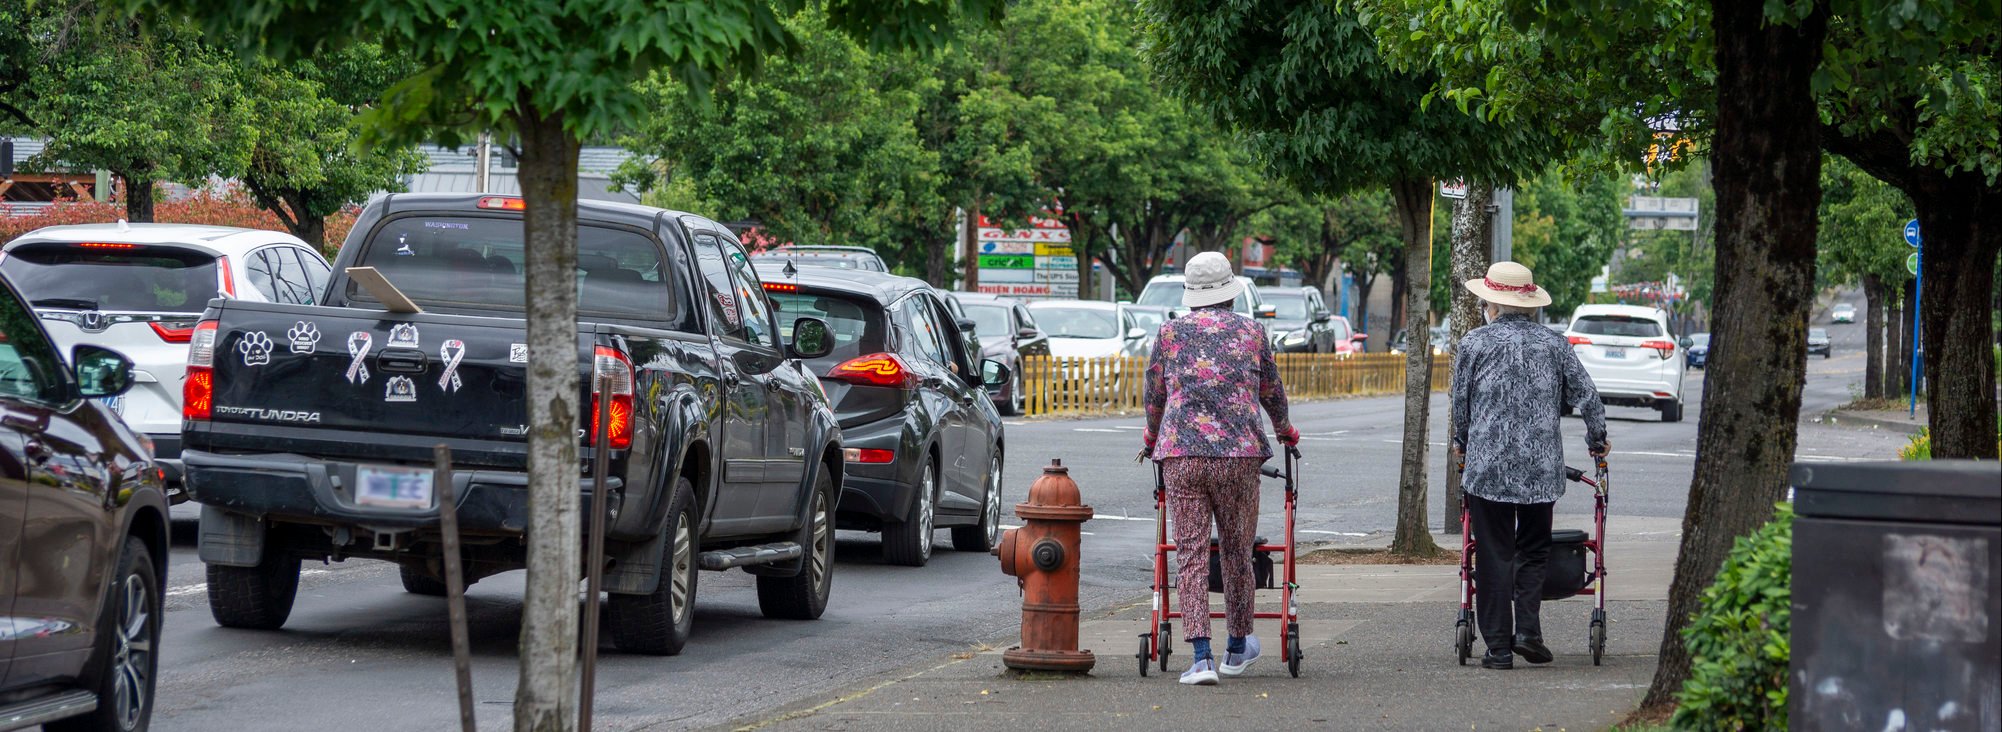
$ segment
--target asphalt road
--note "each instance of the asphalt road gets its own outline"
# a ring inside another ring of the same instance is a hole
[[[1012,636],[1019,618],[1019,593],[991,556],[940,550],[928,568],[884,566],[874,535],[842,533],[833,596],[825,617],[808,623],[762,619],[748,575],[738,572],[701,574],[694,640],[674,658],[626,656],[606,648],[601,656],[597,712],[599,729],[677,729],[723,724],[898,671],[931,665],[953,653]],[[441,730],[455,727],[456,707],[444,601],[403,593],[392,565],[361,560],[308,568],[291,621],[279,632],[219,629],[206,610],[202,568],[190,544],[172,550],[155,730]],[[1043,465],[1061,458],[1099,517],[1086,525],[1084,606],[1093,612],[1131,601],[1146,593],[1154,514],[1151,471],[1133,462],[1141,422],[1128,419],[1016,422],[1008,425],[1007,503],[1021,500]],[[1304,435],[1299,517],[1301,542],[1355,542],[1393,526],[1402,402],[1390,397],[1295,405],[1295,421]],[[1611,409],[1616,514],[1680,517],[1691,473],[1703,371],[1689,372],[1686,421],[1663,425],[1654,411]],[[510,723],[524,574],[517,572],[486,579],[468,592],[480,728],[505,729]],[[1799,459],[1821,461],[1890,457],[1901,436],[1814,424],[1812,416],[1849,400],[1862,371],[1860,326],[1831,325],[1837,356],[1810,359]],[[1431,513],[1436,527],[1441,518],[1443,400],[1434,398]],[[1276,481],[1266,481],[1263,529],[1274,541],[1280,536],[1282,493]],[[1576,491],[1559,504],[1560,525],[1582,525],[1590,494]],[[1583,465],[1582,423],[1566,420],[1567,455]]]

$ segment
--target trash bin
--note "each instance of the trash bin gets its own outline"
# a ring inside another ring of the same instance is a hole
[[[1794,464],[1789,475],[1795,499],[1789,711],[1791,726],[1803,730],[1996,730],[2002,727],[2002,565],[2002,464],[1971,461]]]

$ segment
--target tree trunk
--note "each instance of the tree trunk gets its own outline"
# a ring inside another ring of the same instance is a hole
[[[978,235],[981,210],[977,204],[963,207],[965,222],[959,244],[962,258],[962,289],[969,292],[979,292],[979,240]]]
[[[947,262],[951,253],[951,248],[943,246],[932,246],[926,248],[926,269],[925,278],[928,283],[941,290],[952,290],[952,283],[947,280]]]
[[[1432,363],[1428,319],[1431,271],[1430,257],[1432,182],[1428,179],[1398,181],[1391,186],[1405,244],[1405,327],[1407,335],[1404,424],[1396,526],[1390,551],[1405,556],[1430,556],[1441,552],[1429,533],[1427,502],[1428,496],[1427,465],[1431,370]]]
[[[325,218],[311,215],[310,212],[304,212],[303,205],[297,217],[296,226],[292,227],[294,235],[298,237],[314,249],[331,258],[331,254],[326,241],[326,229]]]
[[[1806,362],[1805,332],[1813,294],[1821,156],[1817,109],[1810,88],[1810,76],[1819,65],[1828,12],[1824,4],[1793,26],[1767,20],[1761,3],[1716,3],[1712,19],[1717,71],[1717,113],[1713,155],[1717,214],[1712,369],[1718,378],[1706,378],[1695,465],[1656,672],[1643,706],[1669,705],[1689,675],[1691,660],[1680,634],[1736,539],[1768,522],[1786,490],[1788,466],[1794,455]]]
[[[1389,337],[1394,340],[1396,333],[1405,329],[1408,309],[1405,302],[1411,281],[1408,276],[1410,260],[1407,251],[1397,258],[1389,273],[1391,282],[1391,297],[1390,330]],[[1419,280],[1422,289],[1429,284],[1424,280]],[[1411,246],[1409,238],[1406,236],[1406,247]],[[1429,258],[1426,262],[1429,271]],[[1429,242],[1425,245],[1429,248]]]
[[[1885,398],[1884,371],[1885,346],[1884,342],[1885,314],[1884,294],[1885,288],[1880,278],[1874,275],[1864,275],[1861,281],[1866,301],[1865,314],[1866,336],[1866,364],[1864,384],[1864,398],[1868,400],[1880,400]]]
[[[1924,235],[1919,336],[1933,457],[1937,459],[1960,458],[1997,459],[1997,448],[1994,356],[1990,344],[1992,316],[1990,306],[1998,248],[2002,248],[2002,193],[1982,183],[1979,173],[1964,173],[1943,179],[1940,192],[1913,198]]]
[[[1458,353],[1458,345],[1467,332],[1483,321],[1482,302],[1459,283],[1483,277],[1490,262],[1492,220],[1488,211],[1494,192],[1492,184],[1478,180],[1468,180],[1467,196],[1454,204],[1452,223],[1451,275],[1448,286],[1452,301],[1450,342],[1454,353]],[[1451,463],[1451,451],[1447,450],[1446,488],[1442,508],[1444,532],[1457,535],[1461,528],[1458,519],[1461,501],[1461,476],[1457,466]],[[1449,410],[1446,435],[1455,434]]]
[[[521,141],[519,179],[525,201],[527,346],[530,353],[527,386],[529,410],[527,577],[521,635],[519,683],[514,707],[516,732],[544,732],[575,729],[579,618],[578,589],[581,576],[578,423],[579,401],[576,263],[578,259],[576,217],[578,142],[559,116],[542,116],[524,99],[515,113]]]
[[[144,181],[135,180],[130,173],[117,173],[125,180],[126,198],[126,220],[131,223],[152,223],[155,219],[155,203],[156,193],[153,182],[149,179]]]

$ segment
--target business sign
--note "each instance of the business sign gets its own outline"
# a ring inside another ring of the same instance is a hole
[[[1034,269],[1037,265],[1037,258],[1029,255],[1017,254],[1007,254],[1003,255],[991,254],[983,254],[978,257],[978,265],[983,271],[991,269]]]
[[[1024,298],[1075,298],[1077,294],[1076,285],[991,283],[983,281],[978,287],[981,293]]]
[[[1037,256],[1035,260],[1035,269],[1066,269],[1075,270],[1077,266],[1077,259],[1073,256]]]
[[[979,254],[1031,254],[1035,252],[1036,245],[1030,241],[984,241],[979,244]]]
[[[1026,228],[1000,228],[984,217],[979,220],[977,265],[981,292],[1023,298],[1073,298],[1077,297],[1078,259],[1070,243],[1070,233],[1056,217],[1033,217]]]
[[[1037,271],[1029,269],[983,269],[980,273],[980,281],[984,284],[989,282],[1002,283],[1028,283],[1040,281],[1036,278]]]
[[[1074,285],[1079,281],[1078,273],[1074,269],[1070,270],[1034,270],[1034,274],[1038,282],[1059,283],[1070,283]]]
[[[1052,257],[1056,256],[1069,257],[1074,256],[1074,250],[1067,244],[1051,244],[1039,243],[1035,245],[1035,255],[1041,257]]]

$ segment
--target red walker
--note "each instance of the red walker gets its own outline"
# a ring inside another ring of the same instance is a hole
[[[1298,610],[1294,595],[1297,588],[1295,566],[1295,513],[1297,497],[1293,468],[1300,455],[1297,447],[1288,446],[1283,449],[1283,470],[1263,466],[1260,472],[1267,477],[1283,478],[1285,488],[1285,529],[1283,545],[1256,544],[1254,552],[1277,552],[1283,555],[1283,571],[1278,588],[1281,592],[1283,612],[1254,612],[1254,619],[1274,619],[1283,621],[1279,651],[1293,677],[1299,676],[1303,654],[1300,645]],[[1138,668],[1141,676],[1148,676],[1150,662],[1157,662],[1161,671],[1167,671],[1172,647],[1172,619],[1185,617],[1181,611],[1170,609],[1170,577],[1167,556],[1177,548],[1168,538],[1164,475],[1160,463],[1155,463],[1156,485],[1157,532],[1154,562],[1153,600],[1148,631],[1139,634]],[[1211,611],[1210,618],[1226,618],[1225,612]]]
[[[1593,487],[1595,504],[1593,532],[1581,543],[1584,550],[1592,553],[1593,561],[1580,588],[1571,593],[1553,596],[1546,591],[1544,600],[1556,600],[1578,595],[1591,595],[1595,597],[1595,607],[1590,617],[1588,642],[1593,665],[1600,665],[1605,645],[1606,625],[1604,580],[1607,573],[1604,562],[1606,517],[1609,500],[1609,475],[1606,461],[1597,459],[1595,478],[1587,478],[1581,470],[1566,466],[1565,471],[1569,480]],[[1464,495],[1461,502],[1463,547],[1460,568],[1461,587],[1459,616],[1456,622],[1456,648],[1459,665],[1466,665],[1472,654],[1474,639],[1473,613],[1475,592],[1474,563],[1475,542],[1471,530],[1470,516]]]

